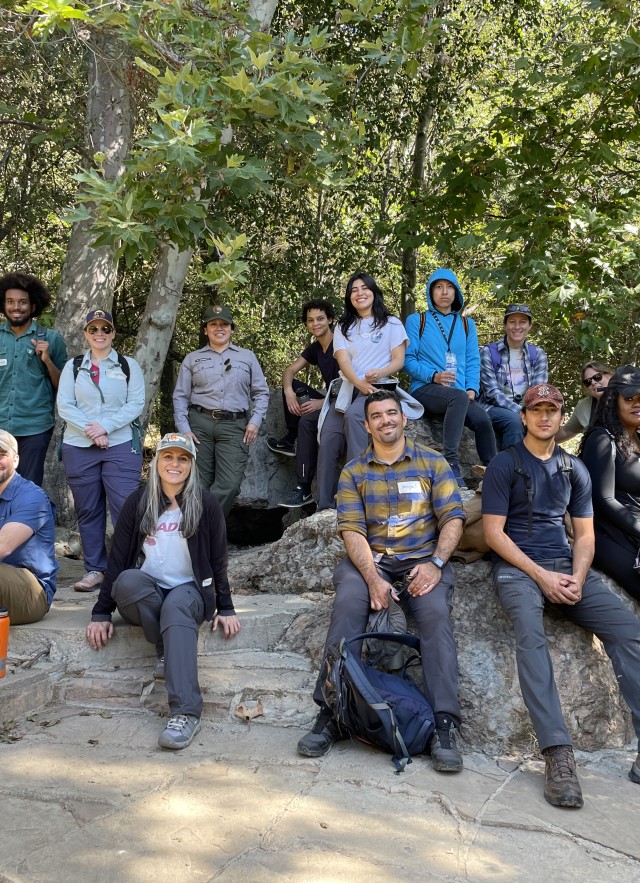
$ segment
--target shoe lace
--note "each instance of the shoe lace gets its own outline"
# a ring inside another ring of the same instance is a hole
[[[101,576],[101,572],[95,571],[91,571],[86,574],[86,575],[84,579],[87,580],[95,578]]]
[[[167,729],[172,729],[177,730],[182,733],[183,729],[188,725],[188,718],[184,715],[176,715],[171,717],[167,725]]]
[[[573,757],[570,751],[566,750],[558,750],[551,755],[551,759],[554,766],[555,777],[559,779],[573,779],[575,774],[574,767]]]

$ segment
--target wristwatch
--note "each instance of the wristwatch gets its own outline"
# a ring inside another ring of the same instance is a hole
[[[434,556],[433,558],[432,556],[430,563],[431,563],[435,566],[436,566],[441,572],[445,565],[445,562],[440,558],[436,556]]]

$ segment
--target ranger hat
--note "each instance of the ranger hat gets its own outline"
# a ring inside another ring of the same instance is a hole
[[[196,457],[196,447],[192,437],[178,433],[168,433],[163,436],[156,449],[156,453],[166,449],[177,448],[185,451],[191,455],[194,460]]]
[[[0,449],[6,452],[11,451],[16,455],[18,455],[18,445],[16,439],[8,432],[4,430],[0,430]]]
[[[89,324],[95,321],[100,321],[105,322],[111,326],[115,331],[115,327],[112,316],[109,312],[99,309],[88,312],[83,328],[84,327],[85,331]]]
[[[616,370],[609,382],[609,388],[613,389],[625,398],[631,398],[636,395],[640,394],[640,368],[632,365],[623,365]]]
[[[215,305],[213,306],[208,306],[203,313],[202,324],[205,325],[209,322],[219,319],[232,326],[230,327],[235,328],[231,312],[227,306]]]
[[[523,407],[528,410],[540,403],[545,402],[554,405],[557,409],[561,409],[564,403],[562,395],[557,388],[548,384],[539,384],[528,389],[524,397]]]

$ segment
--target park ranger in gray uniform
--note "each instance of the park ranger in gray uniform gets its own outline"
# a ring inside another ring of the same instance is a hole
[[[240,489],[249,453],[249,445],[255,442],[269,403],[269,389],[262,370],[254,353],[230,342],[235,325],[230,310],[225,306],[210,306],[205,309],[201,323],[209,344],[188,354],[183,361],[173,395],[174,417],[177,430],[192,437],[198,447],[197,466],[202,484],[217,498],[226,518]]]

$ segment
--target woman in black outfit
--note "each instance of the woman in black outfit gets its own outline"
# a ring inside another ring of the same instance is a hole
[[[640,600],[640,569],[635,567],[640,547],[640,439],[637,432],[640,427],[640,368],[626,364],[616,371],[602,395],[594,420],[594,425],[587,433],[582,445],[581,456],[591,476],[593,487],[595,542],[594,566],[614,579],[636,600]]]

